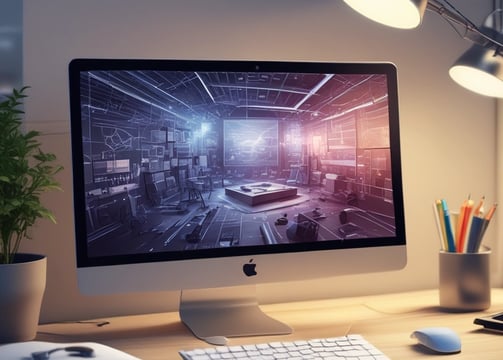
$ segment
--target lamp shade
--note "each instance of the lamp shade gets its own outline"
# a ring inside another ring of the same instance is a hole
[[[416,28],[421,22],[428,2],[428,0],[344,0],[345,3],[361,14],[372,20],[385,25],[397,28],[406,29]]]
[[[450,69],[449,73],[451,77],[455,82],[469,90],[482,95],[494,97],[503,98],[503,57],[496,54],[494,49],[485,48],[476,44],[470,47],[455,63]]]

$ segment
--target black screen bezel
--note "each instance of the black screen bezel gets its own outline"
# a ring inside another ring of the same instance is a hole
[[[392,63],[342,63],[285,61],[178,60],[142,59],[73,59],[69,65],[69,87],[70,103],[74,214],[77,267],[83,267],[196,259],[281,253],[390,246],[399,246],[406,244],[401,161],[397,69]],[[144,70],[230,72],[281,72],[355,74],[385,74],[387,78],[388,94],[390,145],[390,153],[392,164],[393,201],[394,205],[396,233],[394,237],[379,238],[378,242],[371,238],[359,239],[287,244],[209,249],[178,252],[163,252],[97,257],[88,257],[85,213],[86,209],[81,121],[80,88],[80,73],[93,70]]]

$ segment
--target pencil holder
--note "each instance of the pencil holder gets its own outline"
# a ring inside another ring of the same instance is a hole
[[[455,311],[477,311],[484,310],[490,307],[491,301],[490,272],[490,259],[491,251],[487,249],[483,251],[475,253],[461,253],[441,251],[439,255],[439,299],[440,307],[446,310]]]

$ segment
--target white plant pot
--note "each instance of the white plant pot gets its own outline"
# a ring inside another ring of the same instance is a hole
[[[13,264],[0,264],[0,343],[18,342],[31,340],[35,338],[37,331],[43,295],[45,290],[46,282],[46,271],[47,259],[44,255],[28,254],[17,254]]]

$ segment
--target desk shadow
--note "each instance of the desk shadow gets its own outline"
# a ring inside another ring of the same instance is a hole
[[[441,308],[438,306],[424,306],[426,307],[422,307],[418,308],[416,307],[406,310],[407,311],[394,312],[391,314],[402,314],[415,313],[426,314],[430,314],[438,312],[442,312]]]
[[[445,308],[440,306],[436,306],[436,311],[443,313],[452,314],[464,314],[473,313],[474,315],[479,313],[483,311],[484,310],[479,310],[459,309],[455,309]]]
[[[464,314],[473,313],[475,318],[477,313],[479,315],[480,311],[469,310],[455,309],[451,309],[442,307],[438,305],[434,305],[436,306],[428,306],[414,309],[414,312],[425,313],[434,313],[457,314]]]
[[[498,336],[503,336],[503,331],[489,329],[481,327],[482,328],[475,329],[470,331],[470,333],[476,334],[480,334]]]
[[[114,328],[114,323],[112,319],[109,324],[102,326],[98,326],[94,323],[78,322],[64,322],[65,326],[71,326],[74,331],[70,331],[66,333],[61,333],[56,330],[52,331],[49,329],[45,331],[39,331],[35,339],[39,341],[64,342],[82,342],[82,338],[92,342],[103,342],[109,340],[122,339],[120,340],[144,338],[145,339],[159,337],[168,337],[174,334],[182,335],[191,334],[190,330],[180,321],[146,326],[139,321],[137,326],[129,324],[127,328],[123,328],[119,323],[118,328]],[[54,323],[57,324],[64,324],[62,323]]]
[[[413,350],[419,354],[426,355],[438,355],[445,356],[459,354],[459,352],[451,353],[443,353],[435,351],[421,344],[417,343],[418,344],[413,344],[409,346],[413,349]]]

